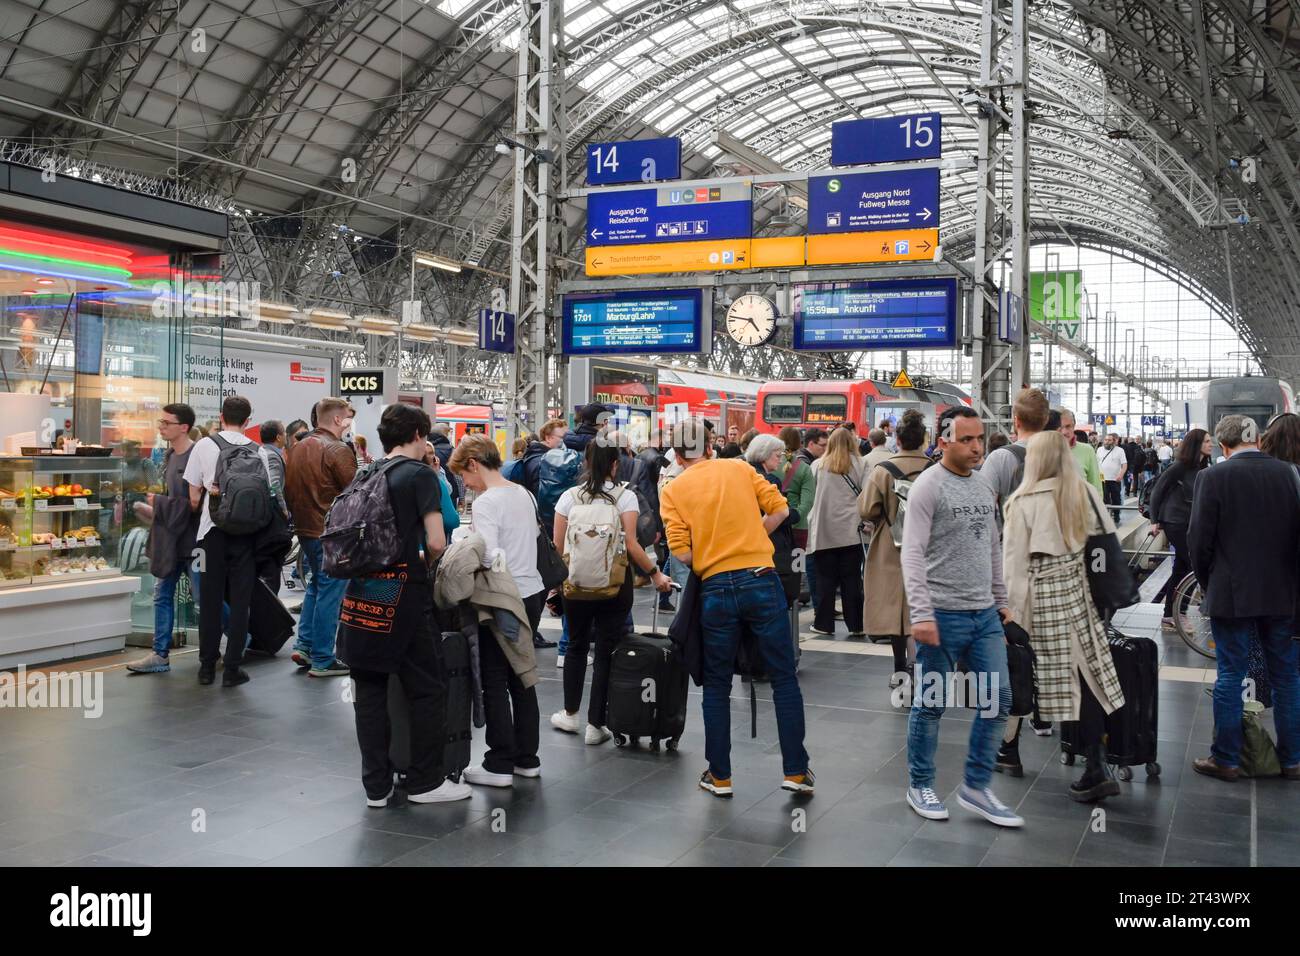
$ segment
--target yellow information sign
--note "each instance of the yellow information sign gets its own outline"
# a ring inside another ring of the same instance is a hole
[[[939,242],[937,229],[912,229],[818,235],[809,235],[807,242],[807,265],[819,265],[874,263],[908,261],[932,261]]]
[[[912,382],[908,376],[905,370],[900,370],[898,374],[892,382],[892,387],[899,389],[910,389],[914,387]]]
[[[717,240],[590,247],[586,249],[586,275],[601,276],[687,272],[712,272],[752,268],[750,239]]]

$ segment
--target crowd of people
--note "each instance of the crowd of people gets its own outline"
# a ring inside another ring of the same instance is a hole
[[[167,447],[160,493],[146,502],[156,615],[153,652],[128,667],[139,674],[168,671],[176,584],[187,573],[199,607],[199,683],[213,684],[225,634],[223,687],[244,684],[250,597],[259,578],[275,591],[290,529],[302,548],[305,590],[291,660],[312,678],[352,677],[364,790],[371,806],[386,806],[392,792],[390,678],[400,681],[412,733],[406,792],[416,804],[465,799],[473,786],[505,787],[541,774],[538,649],[555,646],[539,633],[546,607],[563,618],[556,663],[563,673],[563,703],[548,723],[597,747],[610,740],[611,658],[632,627],[635,589],[653,587],[659,609],[683,619],[681,652],[701,686],[706,766],[698,786],[719,797],[731,797],[730,692],[742,656],[771,681],[786,791],[814,792],[797,668],[797,605],[812,606],[812,633],[832,639],[842,618],[847,640],[888,641],[892,650],[891,696],[909,706],[907,804],[923,818],[947,819],[934,765],[940,721],[953,699],[921,690],[951,686],[956,670],[988,686],[989,700],[972,725],[958,804],[997,825],[1016,828],[1025,822],[992,792],[995,771],[1020,776],[1022,715],[1041,736],[1070,721],[1087,764],[1069,795],[1090,802],[1120,793],[1106,758],[1106,719],[1126,705],[1108,642],[1107,612],[1090,597],[1087,542],[1115,532],[1124,498],[1151,482],[1152,529],[1165,533],[1175,553],[1173,581],[1191,569],[1201,583],[1219,652],[1213,748],[1194,769],[1230,781],[1240,769],[1243,680],[1266,680],[1273,701],[1283,777],[1300,779],[1300,670],[1294,638],[1300,578],[1300,418],[1280,415],[1261,436],[1251,420],[1232,415],[1175,443],[1096,442],[1068,409],[1051,409],[1044,392],[1027,388],[1013,403],[1011,435],[995,443],[975,410],[957,405],[930,422],[917,410],[883,422],[860,439],[852,424],[768,434],[691,419],[638,442],[604,424],[609,409],[591,404],[518,440],[508,458],[482,433],[452,442],[447,426],[404,403],[386,407],[377,426],[383,455],[348,440],[355,412],[344,398],[323,398],[306,421],[262,423],[259,443],[244,433],[253,411],[245,398],[229,396],[211,432],[194,440],[195,414],[187,404],[166,405],[157,426]],[[445,685],[439,636],[450,628],[470,635],[487,750],[477,765],[450,769],[444,762]],[[363,495],[385,518],[366,525],[381,565],[354,575],[330,555],[331,509],[350,495]],[[1027,635],[1035,654],[1033,711],[1013,715],[1007,645],[1013,628]]]

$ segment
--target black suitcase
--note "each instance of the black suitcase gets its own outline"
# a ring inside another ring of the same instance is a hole
[[[657,751],[662,740],[669,750],[675,751],[686,726],[688,694],[688,673],[677,648],[669,638],[657,632],[658,594],[654,596],[654,619],[651,633],[625,635],[611,654],[608,690],[607,723],[617,746],[639,746],[639,738],[649,738],[650,749]]]
[[[273,657],[294,633],[295,620],[277,596],[264,581],[257,579],[254,583],[250,604],[248,624],[249,643],[248,651]]]
[[[1157,760],[1158,700],[1158,648],[1152,639],[1125,636],[1108,624],[1106,628],[1113,658],[1125,700],[1124,706],[1106,717],[1107,762],[1117,768],[1117,777],[1125,782],[1132,779],[1132,766],[1143,766],[1149,778],[1159,777],[1161,769]],[[1072,765],[1083,750],[1079,737],[1077,722],[1063,722],[1061,730],[1062,764]]]
[[[461,631],[446,631],[441,634],[444,677],[446,681],[446,735],[443,756],[443,767],[446,775],[457,782],[470,761],[472,733],[472,674],[468,639]],[[408,701],[399,678],[390,674],[388,690],[388,709],[390,720],[390,759],[399,783],[403,782],[410,763],[410,734]]]

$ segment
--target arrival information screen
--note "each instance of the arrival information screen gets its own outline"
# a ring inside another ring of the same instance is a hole
[[[931,348],[949,348],[955,346],[957,285],[956,279],[925,279],[921,280],[885,280],[811,284],[796,287],[794,297],[794,349],[823,351]]]
[[[701,289],[682,289],[603,293],[565,296],[563,304],[563,352],[572,355],[620,354],[695,353],[708,350],[703,333],[704,296]]]

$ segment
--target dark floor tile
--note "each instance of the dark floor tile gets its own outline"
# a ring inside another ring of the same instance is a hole
[[[776,854],[776,847],[770,846],[739,842],[710,837],[702,842],[673,861],[672,866],[719,867],[756,866],[763,865]]]
[[[268,860],[262,865],[291,867],[300,866],[376,866],[385,864],[424,846],[431,841],[412,836],[371,830],[358,825],[328,835]]]
[[[1248,866],[1250,862],[1249,844],[1228,845],[1221,843],[1210,843],[1173,836],[1169,840],[1163,862],[1163,866]]]
[[[479,821],[394,859],[386,865],[402,867],[415,866],[472,866],[481,865],[525,842],[527,838],[521,835],[493,831],[488,821]]]
[[[906,844],[889,862],[888,866],[942,866],[957,867],[978,865],[988,851],[984,846],[955,842],[915,838]]]
[[[1159,866],[1162,862],[1168,837],[1167,828],[1141,825],[1106,817],[1104,821],[1105,830],[1094,829],[1095,824],[1090,823],[1073,861],[1076,865],[1096,863],[1108,863],[1115,866]]]
[[[1197,801],[1184,795],[1175,809],[1171,830],[1172,836],[1182,839],[1223,844],[1248,845],[1250,839],[1251,823],[1249,816],[1199,810]]]
[[[107,850],[123,843],[122,837],[88,830],[75,829],[9,850],[7,854],[13,865],[30,866],[57,866],[85,856],[100,853],[108,855]]]

